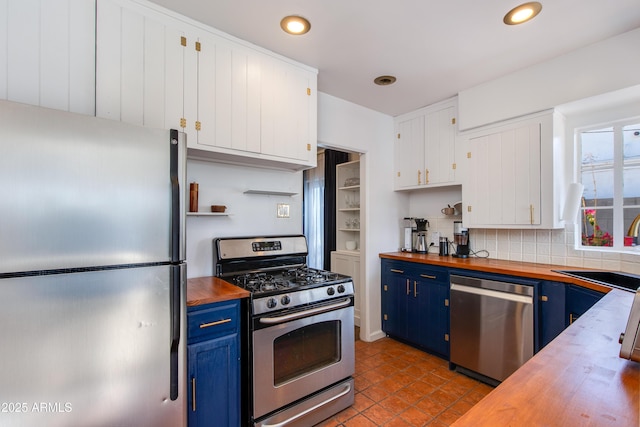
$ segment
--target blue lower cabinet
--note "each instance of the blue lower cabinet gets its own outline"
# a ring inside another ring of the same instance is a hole
[[[566,327],[572,323],[579,317],[587,311],[606,294],[600,292],[574,285],[569,285],[566,289]]]
[[[188,373],[188,427],[202,427],[206,426],[233,427],[240,426],[240,330],[239,326],[240,312],[240,304],[239,299],[229,302],[210,304],[189,308],[187,313],[188,321],[187,353]]]
[[[447,358],[449,353],[448,333],[449,329],[449,313],[448,309],[449,287],[449,281],[447,269],[419,264],[382,259],[382,286],[381,290],[382,324],[383,331],[390,336],[401,340],[420,348]]]

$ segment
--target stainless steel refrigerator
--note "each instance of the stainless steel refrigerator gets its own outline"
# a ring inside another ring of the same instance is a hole
[[[0,403],[0,426],[168,426],[186,425],[185,392],[185,263],[184,228],[185,136],[177,131],[149,129],[101,119],[25,105],[0,101]]]

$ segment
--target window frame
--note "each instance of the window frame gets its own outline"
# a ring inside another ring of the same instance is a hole
[[[608,121],[594,125],[578,127],[574,128],[575,154],[574,160],[576,168],[577,182],[582,183],[583,168],[582,157],[582,134],[606,128],[613,128],[613,168],[602,167],[598,170],[611,170],[613,175],[613,200],[611,206],[602,206],[595,209],[611,209],[613,213],[613,226],[612,230],[613,240],[613,246],[591,246],[582,244],[582,224],[580,220],[576,224],[577,226],[574,231],[575,236],[575,249],[583,251],[593,251],[605,253],[629,253],[636,254],[640,253],[640,241],[634,246],[624,246],[625,231],[624,226],[624,196],[623,191],[624,171],[629,165],[624,163],[624,142],[623,127],[640,123],[640,116]],[[578,211],[580,219],[584,217],[585,211],[594,207],[585,207],[581,204]]]

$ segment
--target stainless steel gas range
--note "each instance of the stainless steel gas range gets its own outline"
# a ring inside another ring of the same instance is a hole
[[[285,236],[219,238],[214,240],[214,270],[216,275],[252,293],[248,308],[247,377],[251,388],[246,397],[250,402],[247,409],[250,426],[309,427],[352,405],[354,400],[353,374],[354,370],[354,290],[351,278],[340,274],[306,267],[308,249],[306,239],[303,235]]]

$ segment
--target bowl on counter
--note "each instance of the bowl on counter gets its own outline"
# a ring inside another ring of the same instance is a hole
[[[351,240],[345,242],[345,246],[347,250],[355,250],[357,246],[357,242],[355,241],[351,241]]]

